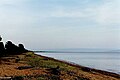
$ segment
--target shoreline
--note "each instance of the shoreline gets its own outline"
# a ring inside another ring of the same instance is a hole
[[[69,65],[75,67],[82,69],[83,71],[95,73],[97,72],[98,73],[109,76],[117,78],[120,78],[120,74],[119,74],[112,72],[101,70],[93,68],[87,67],[74,63],[68,62],[69,61],[59,60],[54,58],[41,55],[35,54],[35,55],[45,58],[55,61],[64,63]]]
[[[20,80],[52,80],[120,80],[120,75],[113,73],[96,69],[91,68],[83,66],[73,63],[72,63],[65,61],[56,59],[49,57],[36,54],[35,53],[31,51],[31,52],[24,53],[17,55],[11,55],[4,57],[1,58],[0,71],[0,79],[8,78],[13,79],[19,80],[20,77],[21,79]]]

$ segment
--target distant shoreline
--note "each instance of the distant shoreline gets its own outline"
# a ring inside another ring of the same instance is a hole
[[[120,52],[106,52],[108,51],[104,52],[96,52],[92,51],[94,52],[88,52],[90,51],[86,52],[88,51],[84,52],[86,51],[81,52],[83,51],[80,52],[70,51],[32,51],[36,53],[37,52],[50,53],[120,53]]]

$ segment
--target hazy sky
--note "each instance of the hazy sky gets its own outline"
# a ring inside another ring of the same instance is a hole
[[[0,0],[0,35],[2,35],[4,43],[8,40],[12,40],[16,44],[20,43],[24,43],[25,47],[29,49],[37,50],[42,49],[53,49],[74,48],[120,48],[120,0]]]

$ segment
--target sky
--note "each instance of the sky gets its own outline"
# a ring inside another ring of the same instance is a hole
[[[120,48],[120,0],[0,0],[0,35],[2,36],[3,40],[4,43],[9,40],[14,41],[12,42],[16,44],[23,43],[27,49],[34,50],[40,50],[55,49],[76,48],[112,48],[116,49]]]

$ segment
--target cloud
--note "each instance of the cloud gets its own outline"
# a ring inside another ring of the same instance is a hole
[[[50,16],[53,17],[59,17],[57,18],[61,17],[65,17],[76,18],[85,17],[85,14],[83,12],[77,11],[71,11],[61,10],[57,10],[54,12],[52,12]]]
[[[10,25],[10,26],[14,26],[18,27],[18,25],[22,27],[24,24],[24,26],[30,23],[32,25],[36,23],[39,25],[40,25],[40,23],[43,24],[46,22],[50,23],[54,25],[55,24],[54,22],[53,24],[54,20],[55,17],[56,21],[64,20],[64,23],[69,24],[69,22],[72,22],[72,24],[76,24],[76,26],[79,25],[88,24],[92,25],[90,23],[94,24],[97,26],[107,26],[120,25],[120,10],[119,12],[120,7],[119,2],[120,4],[120,0],[105,0],[101,1],[102,3],[96,1],[96,2],[93,0],[94,2],[87,0],[83,1],[80,3],[80,1],[75,1],[74,5],[75,4],[78,2],[78,4],[81,4],[81,5],[72,6],[72,3],[69,2],[70,5],[71,3],[71,6],[67,4],[65,5],[64,5],[57,3],[57,1],[52,0],[50,4],[54,4],[52,5],[49,5],[45,7],[45,6],[39,9],[40,6],[39,5],[35,3],[30,3],[32,4],[27,3],[30,1],[26,0],[0,0],[0,5],[2,5],[0,11],[0,25],[2,26],[6,26],[6,27]],[[34,8],[33,5],[38,7],[39,8]],[[65,1],[60,1],[61,3]],[[30,5],[32,5],[32,10]],[[7,4],[8,5],[3,5],[3,4]],[[61,22],[56,22],[56,23],[60,23]],[[74,2],[73,0],[70,2]],[[42,4],[42,2],[40,1],[41,3],[39,4]],[[45,5],[45,1],[43,1],[44,3]],[[46,5],[48,4],[50,3],[46,3]],[[57,5],[53,5],[55,4],[59,4]],[[69,21],[65,21],[68,20],[69,19]],[[18,4],[20,5],[15,5]],[[11,7],[9,6],[12,5]],[[9,7],[4,7],[7,6]],[[66,2],[68,2],[67,0]],[[27,5],[29,4],[29,6]],[[67,17],[68,19],[66,19]],[[99,5],[96,5],[97,4]],[[49,7],[51,8],[48,8]],[[53,19],[53,22],[52,21]],[[38,23],[39,21],[39,24]]]
[[[109,25],[114,24],[119,24],[120,26],[119,22],[120,24],[120,9],[119,11],[120,7],[120,3],[119,5],[120,1],[120,0],[109,0],[108,2],[95,9],[96,13],[95,11],[96,15],[95,16],[97,22],[101,24],[107,24],[105,25],[111,24]]]
[[[85,0],[86,4],[89,4],[87,7],[87,5],[81,9],[81,6],[72,7],[68,7],[64,6],[66,7],[57,6],[57,8],[50,12],[51,13],[47,16],[50,17],[55,17],[62,18],[60,17],[64,18],[67,17],[71,18],[84,19],[89,20],[95,22],[99,25],[111,25],[115,24],[120,25],[119,22],[120,24],[120,9],[119,11],[120,7],[120,0],[104,0],[102,4],[96,5],[95,3],[95,5],[91,3],[91,5],[88,3],[90,2],[86,0],[86,2]]]

